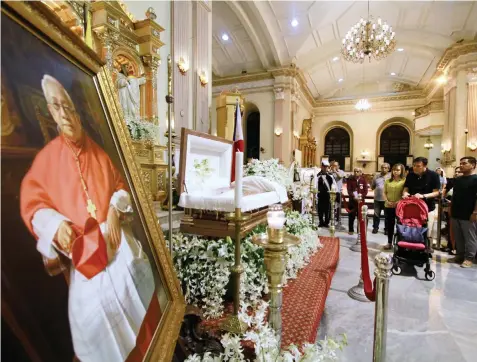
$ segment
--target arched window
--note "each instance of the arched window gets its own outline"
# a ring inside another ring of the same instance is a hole
[[[390,164],[391,166],[397,163],[406,164],[406,158],[409,154],[410,142],[410,137],[409,133],[405,127],[398,125],[392,125],[383,130],[380,136],[380,156],[384,157],[384,161]]]
[[[345,161],[345,157],[350,156],[350,138],[349,134],[345,129],[340,127],[337,127],[332,129],[326,134],[325,139],[325,153],[329,158],[330,161],[338,161],[342,169],[344,169]]]

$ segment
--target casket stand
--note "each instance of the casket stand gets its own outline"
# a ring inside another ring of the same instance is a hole
[[[181,134],[180,162],[179,171],[179,190],[180,196],[179,205],[185,209],[185,214],[181,222],[180,231],[184,233],[221,238],[235,235],[235,224],[225,219],[227,214],[235,211],[233,185],[229,184],[232,166],[233,141],[187,129],[182,127]],[[241,237],[243,237],[259,224],[265,224],[269,205],[280,203],[288,210],[291,206],[285,187],[259,176],[244,177],[244,194],[242,208],[242,212],[251,213],[251,218],[247,221],[242,223]],[[198,176],[197,169],[193,166],[206,159],[209,171],[205,179]]]

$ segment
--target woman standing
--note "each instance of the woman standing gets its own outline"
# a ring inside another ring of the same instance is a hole
[[[387,224],[387,228],[388,244],[383,248],[386,250],[392,250],[392,242],[394,234],[395,223],[396,213],[396,207],[397,203],[401,200],[405,181],[405,167],[401,164],[395,164],[392,168],[392,175],[390,179],[386,180],[384,188],[385,202],[385,207]]]
[[[441,188],[442,195],[444,195],[446,190],[447,180],[445,175],[445,171],[440,167],[439,166],[436,170],[436,173],[439,175]]]

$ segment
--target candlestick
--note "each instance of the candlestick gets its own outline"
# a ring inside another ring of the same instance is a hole
[[[243,192],[243,156],[244,156],[243,152],[236,152],[235,157],[236,155],[235,162],[235,208],[241,208]]]

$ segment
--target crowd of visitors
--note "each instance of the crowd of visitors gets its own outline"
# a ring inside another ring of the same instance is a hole
[[[358,211],[359,200],[365,200],[369,188],[374,191],[374,210],[372,234],[378,233],[382,213],[384,217],[384,233],[387,237],[388,244],[384,246],[384,250],[392,250],[392,245],[396,221],[396,206],[400,200],[412,196],[423,200],[428,208],[428,235],[431,245],[437,245],[437,226],[438,211],[436,204],[436,200],[444,199],[446,208],[442,214],[444,219],[450,227],[446,233],[448,242],[445,250],[456,256],[448,261],[458,263],[464,268],[471,267],[477,252],[477,184],[476,161],[474,157],[467,156],[460,159],[460,166],[455,169],[454,177],[449,183],[446,177],[444,169],[440,167],[433,171],[428,168],[428,160],[424,157],[416,157],[411,168],[398,163],[391,166],[387,163],[381,164],[381,171],[375,175],[369,186],[361,168],[354,168],[353,174],[346,178],[344,171],[340,170],[340,166],[338,162],[323,161],[316,183],[319,192],[318,205],[319,227],[329,227],[331,216],[335,218],[339,229],[341,225],[341,210],[343,205],[348,213],[348,233],[353,236],[355,222]],[[333,185],[337,187],[336,209],[331,211],[329,192]],[[348,199],[346,203],[343,196],[343,185],[345,181]]]

